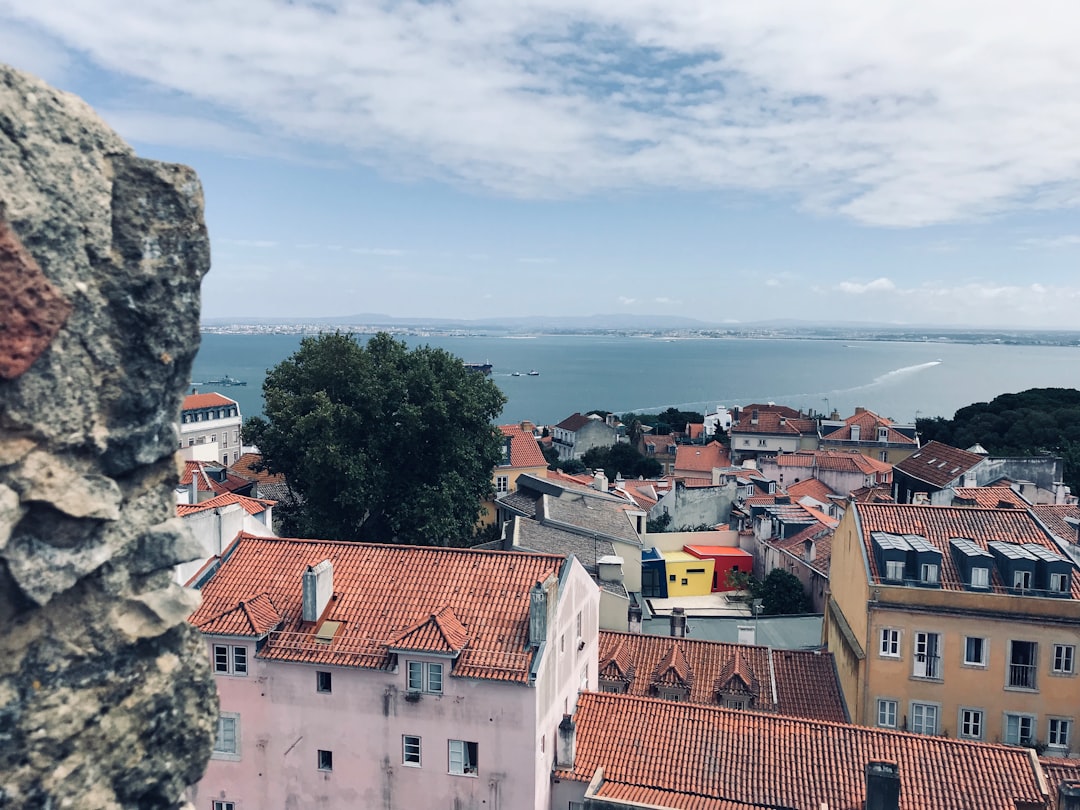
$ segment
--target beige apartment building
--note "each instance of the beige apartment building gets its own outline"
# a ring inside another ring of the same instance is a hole
[[[1076,723],[1080,716],[1080,680],[1077,675],[1077,649],[1080,644],[1080,572],[1051,535],[1027,510],[855,503],[847,511],[833,537],[829,599],[824,631],[829,650],[834,653],[848,708],[855,723],[956,738],[1032,746],[1051,756],[1076,755],[1079,750]]]

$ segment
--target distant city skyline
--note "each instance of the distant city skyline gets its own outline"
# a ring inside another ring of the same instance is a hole
[[[718,324],[787,319],[1001,328],[1075,328],[1080,289],[1080,57],[1074,43],[1080,7],[1047,0],[1016,9],[969,2],[821,2],[809,4],[564,0],[365,4],[344,2],[267,4],[0,0],[0,59],[85,98],[141,155],[193,165],[204,182],[214,265],[203,286],[203,317],[311,318],[376,312],[403,318],[464,318],[607,314],[678,315]]]

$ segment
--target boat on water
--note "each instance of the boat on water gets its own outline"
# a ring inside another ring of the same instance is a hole
[[[467,362],[463,364],[467,370],[478,372],[485,375],[490,375],[492,371],[492,365],[490,362],[480,363]]]
[[[534,369],[528,372],[528,376],[539,376],[540,372]]]
[[[207,380],[199,385],[212,386],[246,386],[247,382],[230,376],[227,374],[219,378]]]
[[[511,376],[517,377],[521,376],[521,373],[516,371],[514,372],[512,372]]]

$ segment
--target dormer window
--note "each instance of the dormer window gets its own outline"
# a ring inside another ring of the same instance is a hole
[[[976,588],[989,588],[989,569],[982,567],[976,567],[971,569],[971,587]]]
[[[939,566],[935,564],[925,563],[921,565],[920,574],[920,578],[921,582],[931,584],[937,584],[939,581]]]
[[[434,663],[410,661],[407,664],[407,689],[411,692],[425,692],[433,694],[441,694],[443,690],[443,665],[439,663]]]
[[[1071,584],[1071,579],[1069,573],[1051,573],[1049,579],[1049,590],[1058,593],[1065,593],[1069,592]]]
[[[886,562],[886,579],[892,581],[902,581],[904,578],[904,562],[902,561],[890,560]]]
[[[724,708],[735,709],[747,709],[750,705],[750,697],[745,695],[719,695],[721,704]]]
[[[882,442],[886,442],[888,438],[888,428],[880,427],[882,428],[878,428],[878,440]]]
[[[1031,587],[1031,572],[1026,570],[1014,570],[1013,585],[1014,588],[1024,590],[1029,590]]]

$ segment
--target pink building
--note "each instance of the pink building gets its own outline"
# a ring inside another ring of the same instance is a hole
[[[203,604],[190,621],[204,633],[222,701],[216,750],[202,781],[190,791],[196,807],[208,810],[250,810],[273,807],[475,808],[548,810],[558,722],[576,706],[578,690],[597,688],[599,589],[577,561],[549,555],[239,536],[217,568],[204,577]]]

